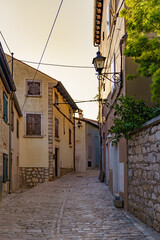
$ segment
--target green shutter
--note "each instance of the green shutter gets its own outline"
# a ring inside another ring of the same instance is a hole
[[[3,118],[6,123],[8,122],[8,98],[5,92],[3,92]]]
[[[4,153],[3,154],[3,182],[5,183],[8,179],[8,155]]]

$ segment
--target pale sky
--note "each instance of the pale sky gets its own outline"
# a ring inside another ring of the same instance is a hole
[[[23,60],[39,62],[48,37],[57,12],[61,2],[61,0],[0,0],[1,13],[0,16],[0,29],[10,49],[14,54],[14,57]],[[43,58],[42,63],[47,63],[67,65],[86,66],[93,67],[92,60],[96,55],[97,49],[93,45],[93,20],[94,0],[64,0],[56,23]],[[45,66],[40,65],[39,70],[56,79],[61,81],[71,96],[75,101],[84,100],[91,100],[98,92],[98,81],[94,69],[82,69]],[[84,111],[84,117],[94,119],[96,119],[98,112],[98,103],[85,103],[76,105]],[[1,36],[0,35],[0,40],[6,53],[9,53],[5,45]],[[30,65],[36,68],[38,65]]]

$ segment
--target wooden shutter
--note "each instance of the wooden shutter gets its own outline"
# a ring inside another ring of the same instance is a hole
[[[41,94],[40,87],[41,87],[40,84],[42,83],[38,82],[32,81],[27,81],[27,95],[35,96],[39,96]]]
[[[69,144],[72,144],[72,140],[71,133],[72,133],[70,128],[69,130]]]
[[[26,114],[26,135],[41,135],[41,114]]]
[[[55,119],[55,137],[58,138],[59,138],[59,121],[56,117]]]
[[[4,153],[3,154],[3,182],[5,183],[8,179],[8,155]]]
[[[17,118],[17,138],[19,138],[19,122]]]
[[[6,123],[8,122],[8,98],[5,92],[3,92],[3,118]]]

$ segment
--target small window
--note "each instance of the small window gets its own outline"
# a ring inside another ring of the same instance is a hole
[[[111,66],[111,74],[112,72],[111,77],[111,81],[112,79],[111,84],[111,91],[112,93],[115,89],[116,85],[116,82],[115,75],[116,69],[115,54],[114,54],[112,59]]]
[[[8,178],[8,155],[4,153],[3,154],[3,181],[4,183],[7,182]]]
[[[19,138],[19,122],[17,118],[17,138]]]
[[[63,131],[65,135],[65,116],[63,119]]]
[[[14,111],[13,104],[14,104],[12,100],[11,111],[11,130],[14,131]]]
[[[59,121],[56,117],[55,119],[55,137],[58,138],[59,138]]]
[[[6,123],[8,122],[8,98],[5,92],[3,92],[3,118]]]
[[[41,136],[41,114],[26,114],[26,135],[31,136]]]
[[[69,130],[69,143],[71,146],[72,142],[72,132],[70,128]]]
[[[92,166],[91,161],[88,161],[88,167],[91,167]]]
[[[110,6],[110,0],[107,6],[107,12],[106,10],[107,17],[106,15],[107,23],[107,38],[109,36],[110,32],[111,19]]]
[[[71,109],[69,109],[69,119],[71,119]]]
[[[58,103],[58,95],[59,94],[55,93],[55,104],[57,107]]]
[[[27,80],[27,96],[41,96],[41,82],[39,81],[31,80]]]

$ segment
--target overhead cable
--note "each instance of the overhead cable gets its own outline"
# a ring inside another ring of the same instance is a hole
[[[40,66],[45,52],[49,41],[55,25],[60,11],[63,1],[64,0],[62,0],[58,9],[56,16],[52,25],[51,31],[50,32],[46,43],[43,51],[39,62],[33,78],[33,82],[34,81],[37,74],[38,70]],[[22,107],[22,111],[24,107],[27,99],[27,98],[26,96],[24,103]]]

